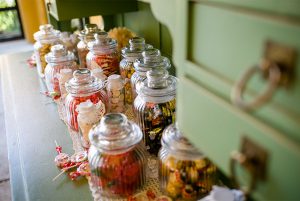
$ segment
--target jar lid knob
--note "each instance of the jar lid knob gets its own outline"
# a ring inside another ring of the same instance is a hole
[[[53,26],[50,24],[43,24],[45,25],[40,25],[39,28],[40,31],[48,32],[53,29]]]
[[[168,86],[167,79],[168,81],[169,74],[167,70],[163,69],[157,69],[153,70],[147,71],[146,75],[147,77],[147,84],[149,88],[164,88]]]
[[[67,54],[67,51],[65,47],[61,44],[58,44],[51,47],[51,52],[52,52],[54,56],[62,56]]]
[[[158,49],[154,48],[148,48],[150,49],[145,49],[147,50],[143,51],[142,55],[144,60],[144,63],[155,62],[160,61],[161,59],[161,53]]]
[[[73,77],[76,79],[81,79],[86,78],[91,76],[91,73],[89,69],[82,68],[82,69],[75,70],[73,74]]]

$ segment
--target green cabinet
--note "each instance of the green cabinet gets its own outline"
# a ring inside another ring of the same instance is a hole
[[[242,140],[245,136],[267,152],[265,180],[257,180],[254,191],[250,195],[257,200],[300,200],[300,194],[298,190],[300,174],[300,80],[300,60],[293,66],[293,76],[296,78],[289,87],[278,87],[270,100],[260,107],[252,111],[246,111],[234,105],[231,100],[231,92],[236,81],[241,79],[241,73],[254,65],[259,65],[262,58],[264,58],[265,46],[268,41],[290,47],[300,56],[300,25],[299,21],[300,7],[300,1],[239,1],[231,0],[203,1],[194,0],[190,1],[165,1],[151,0],[151,6],[155,16],[170,29],[173,40],[173,58],[180,81],[177,96],[177,117],[180,127],[192,142],[203,151],[230,177],[233,173],[230,164],[232,164],[232,152],[241,150]],[[257,73],[247,84],[247,89],[244,94],[247,100],[256,98],[268,84],[268,80],[264,79]],[[235,163],[239,173],[236,177],[239,183],[247,185],[251,182],[251,176],[246,169]],[[170,8],[167,13],[162,9],[166,7]]]

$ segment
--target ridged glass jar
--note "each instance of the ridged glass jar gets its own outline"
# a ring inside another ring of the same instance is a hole
[[[62,43],[60,40],[60,31],[53,29],[53,26],[49,24],[43,24],[45,25],[40,25],[39,30],[38,32],[34,33],[34,38],[36,41],[34,45],[34,51],[37,68],[38,73],[40,77],[44,78],[44,72],[47,64],[45,59],[45,55],[50,52],[50,50],[51,46],[57,44]]]
[[[119,54],[117,50],[117,41],[113,39],[109,38],[107,32],[101,32],[99,33],[94,35],[95,39],[94,41],[88,43],[88,46],[89,52],[86,57],[87,67],[87,68],[91,70],[97,68],[101,68],[107,77],[113,74],[118,74],[119,70],[120,55]]]
[[[138,95],[134,102],[134,113],[136,120],[141,128],[144,135],[144,142],[149,153],[157,155],[158,152],[161,146],[161,136],[164,129],[169,125],[175,122],[176,101],[175,99],[177,82],[177,78],[169,75],[167,70],[161,69],[155,69],[147,72],[147,78],[142,82],[140,87],[138,91]]]
[[[80,69],[73,72],[73,78],[66,83],[66,89],[68,94],[65,100],[66,114],[66,120],[69,127],[75,131],[79,131],[78,123],[77,118],[78,112],[76,111],[77,105],[88,100],[90,100],[93,104],[97,104],[101,100],[106,106],[107,102],[107,93],[103,90],[104,86],[102,82],[97,79],[96,77],[92,76],[90,70],[86,69]]]
[[[131,77],[135,71],[133,63],[134,65],[135,60],[142,57],[142,52],[146,49],[152,48],[152,46],[145,43],[145,39],[140,37],[135,37],[129,40],[129,46],[127,46],[121,50],[122,56],[123,58],[120,63],[120,73],[121,77],[125,80],[125,102],[127,105],[131,105],[133,101],[131,85]]]
[[[45,69],[45,77],[46,85],[48,89],[48,92],[53,95],[51,96],[55,99],[59,98],[61,94],[60,92],[59,79],[59,75],[61,70],[64,69],[70,69],[73,71],[77,69],[77,65],[75,61],[75,57],[73,53],[66,50],[66,49],[63,45],[59,44],[51,47],[51,52],[47,54],[46,54],[45,58],[47,63],[48,63]]]
[[[109,113],[102,118],[100,124],[90,131],[90,138],[91,146],[89,150],[88,157],[91,173],[91,180],[92,186],[97,186],[100,193],[103,198],[125,198],[135,193],[145,185],[146,179],[146,153],[144,145],[142,143],[142,139],[143,135],[139,127],[134,123],[129,121],[125,115],[120,113]]]
[[[195,201],[207,195],[212,190],[212,186],[216,184],[216,166],[207,159],[204,154],[198,151],[183,135],[178,128],[177,124],[172,124],[164,130],[162,138],[162,147],[159,153],[159,172],[160,186],[163,193],[169,196],[174,200],[182,200]]]
[[[87,43],[90,42],[94,40],[94,34],[101,32],[100,28],[99,30],[96,24],[86,24],[84,28],[79,34],[79,38],[80,40],[77,45],[77,50],[78,54],[79,64],[80,68],[85,68],[87,67],[86,62],[86,55],[87,55],[89,51]]]
[[[142,58],[137,59],[134,63],[134,67],[135,71],[131,77],[132,98],[133,100],[136,98],[138,89],[139,87],[139,83],[145,79],[147,71],[158,68],[169,69],[171,66],[170,61],[168,58],[161,56],[161,54],[159,50],[154,48],[148,48],[142,52]]]

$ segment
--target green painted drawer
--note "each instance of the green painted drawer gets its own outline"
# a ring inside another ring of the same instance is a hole
[[[198,84],[193,82],[186,78],[180,80],[178,111],[182,115],[178,116],[180,124],[188,138],[198,147],[202,150],[230,177],[229,165],[230,159],[230,154],[235,150],[239,150],[242,136],[247,136],[253,141],[266,149],[269,154],[267,162],[267,181],[258,183],[255,193],[251,195],[258,200],[300,200],[299,188],[300,182],[300,147],[298,143],[290,139],[282,133],[250,115],[245,113],[233,106],[227,101],[210,92]],[[238,179],[243,181],[243,177]],[[243,182],[248,184],[248,181]]]
[[[193,2],[188,5],[189,17],[189,26],[186,63],[183,68],[183,76],[187,76],[191,79],[204,86],[209,90],[226,100],[230,99],[231,90],[234,82],[240,79],[240,74],[248,68],[260,62],[263,54],[266,42],[270,40],[294,48],[300,56],[300,30],[299,21],[290,21],[280,17],[275,17],[259,11],[251,12],[246,12],[243,10],[220,7],[219,5],[209,5]],[[300,99],[300,63],[298,57],[298,62],[295,67],[294,74],[296,79],[292,86],[288,88],[281,87],[276,92],[271,101],[254,111],[252,115],[274,127],[286,135],[300,143],[300,109],[299,105]],[[268,82],[256,74],[247,86],[246,96],[252,98],[261,92]],[[191,116],[197,115],[192,113]]]

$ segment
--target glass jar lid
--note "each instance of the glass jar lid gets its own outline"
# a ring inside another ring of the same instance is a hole
[[[116,50],[117,45],[117,41],[108,37],[108,33],[103,31],[102,32],[94,34],[95,40],[88,43],[88,49],[92,51],[103,53],[107,53],[107,52],[112,50]]]
[[[168,71],[164,69],[160,68],[152,70],[151,70],[146,73],[147,76],[148,77],[141,82],[141,86],[137,91],[139,95],[145,95],[153,97],[170,96],[175,96],[176,92],[177,85],[178,79],[174,76],[169,75]]]
[[[83,40],[93,40],[94,38],[94,34],[99,33],[103,30],[99,29],[97,25],[95,24],[87,24],[83,27],[85,28],[79,32],[81,33],[78,34],[80,39]]]
[[[91,75],[91,71],[88,69],[79,69],[73,72],[73,78],[66,82],[66,88],[67,92],[73,95],[81,96],[79,95],[81,94],[85,95],[94,93],[100,91],[104,86],[102,82],[95,77]]]
[[[143,135],[141,130],[138,125],[128,120],[124,114],[120,113],[110,113],[103,116],[99,124],[91,130],[89,136],[91,143],[97,148],[105,151],[112,152],[116,152],[120,153],[129,149],[141,142]]]
[[[142,52],[146,49],[153,48],[152,45],[147,44],[145,43],[145,39],[141,37],[134,37],[129,40],[129,45],[123,48],[121,51],[123,57],[142,57]]]
[[[53,26],[50,24],[39,25],[39,31],[35,33],[34,34],[34,38],[36,41],[53,40],[58,40],[60,36],[60,31],[58,30],[53,29]]]
[[[64,45],[59,44],[51,47],[51,51],[47,54],[45,56],[46,62],[49,63],[63,62],[70,61],[74,61],[75,59],[75,58],[74,54],[66,49]]]
[[[137,59],[134,63],[134,67],[137,72],[146,72],[152,69],[157,68],[169,69],[171,66],[170,60],[167,57],[161,56],[161,53],[158,49],[154,48],[148,48],[150,49],[145,49],[142,53],[142,58]]]
[[[176,123],[169,126],[164,130],[161,141],[163,147],[167,148],[168,150],[173,152],[176,154],[183,154],[187,156],[200,158],[204,156],[197,148],[193,146],[180,130],[177,123]]]

